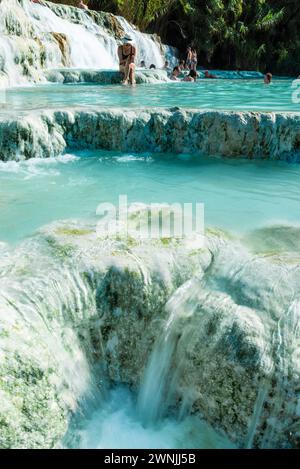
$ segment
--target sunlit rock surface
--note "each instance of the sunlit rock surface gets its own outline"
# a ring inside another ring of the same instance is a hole
[[[196,413],[240,447],[296,447],[299,441],[299,306],[300,264],[295,258],[297,250],[255,254],[255,239],[259,232],[252,235],[251,241],[240,241],[221,231],[208,230],[205,237],[197,235],[181,239],[171,238],[141,239],[133,229],[128,237],[121,229],[108,236],[93,224],[75,221],[55,222],[13,251],[5,250],[1,259],[0,282],[1,289],[0,382],[1,447],[51,447],[58,444],[66,430],[69,417],[96,388],[104,389],[107,382],[124,383],[139,391],[139,407],[146,422],[166,414],[169,408]],[[137,227],[147,208],[140,208],[129,215],[130,226]],[[272,240],[272,231],[270,227],[268,239]]]
[[[0,159],[5,161],[26,159],[36,157],[44,158],[57,156],[67,149],[100,149],[141,152],[146,151],[156,152],[191,153],[235,157],[292,160],[297,161],[299,157],[300,133],[300,113],[270,113],[221,111],[198,111],[178,109],[146,109],[142,110],[118,109],[110,110],[97,108],[90,110],[70,108],[66,110],[50,110],[43,112],[32,112],[18,118],[13,115],[0,118]]]

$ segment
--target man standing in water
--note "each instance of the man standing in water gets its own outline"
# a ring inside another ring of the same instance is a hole
[[[134,45],[132,44],[132,40],[129,36],[125,36],[122,41],[122,44],[118,48],[119,66],[120,72],[124,73],[124,77],[123,84],[127,85],[129,81],[133,85],[136,83],[135,78],[135,67],[136,49]]]

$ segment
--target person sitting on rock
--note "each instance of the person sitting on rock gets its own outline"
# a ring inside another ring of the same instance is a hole
[[[164,67],[162,67],[166,70],[169,70],[170,69],[170,65],[168,60],[166,60],[164,64]]]
[[[140,64],[140,68],[146,68],[146,65],[144,60],[142,60]]]
[[[270,84],[271,84],[273,76],[271,73],[267,73],[264,78],[264,83],[269,85]]]
[[[131,37],[125,36],[122,41],[122,44],[118,46],[119,68],[120,72],[123,73],[124,77],[123,84],[127,85],[129,81],[133,86],[135,83],[135,66],[136,52],[137,52],[135,47],[132,43]]]
[[[196,71],[194,70],[190,70],[189,74],[181,81],[188,82],[196,82],[198,76]]]
[[[170,80],[174,81],[178,81],[179,80],[180,70],[178,66],[175,66],[170,77]]]

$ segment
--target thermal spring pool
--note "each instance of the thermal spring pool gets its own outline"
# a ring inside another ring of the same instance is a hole
[[[15,111],[20,112],[27,110],[76,106],[86,107],[90,106],[131,108],[150,107],[180,107],[198,109],[240,110],[259,111],[299,111],[299,85],[293,85],[292,79],[275,79],[271,85],[265,86],[262,79],[236,79],[232,80],[226,79],[207,80],[201,79],[196,83],[168,83],[139,85],[135,88],[118,85],[80,84],[51,84],[34,86],[20,87],[7,90],[4,102],[0,109],[1,114],[7,112]]]
[[[162,68],[166,58],[172,66],[178,61],[177,51],[154,35],[144,34],[122,18],[106,12],[87,12],[68,5],[38,4],[28,0],[1,0],[0,26],[0,448],[48,449],[57,448],[300,448],[300,232],[299,219],[300,135],[299,80],[275,77],[271,85],[265,86],[261,72],[218,71],[218,79],[198,79],[197,83],[171,82]],[[118,66],[118,44],[124,34],[132,36],[137,50],[136,63],[156,64],[157,70],[136,70],[137,86],[122,86]],[[195,209],[185,214],[184,207]]]

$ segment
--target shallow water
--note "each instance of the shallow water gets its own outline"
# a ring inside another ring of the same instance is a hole
[[[0,240],[14,242],[30,235],[43,225],[58,219],[75,218],[91,218],[95,216],[98,204],[105,202],[117,204],[119,195],[127,195],[129,203],[139,202],[148,203],[205,203],[205,224],[240,233],[270,224],[283,223],[297,224],[299,220],[300,193],[299,188],[300,165],[280,162],[247,161],[196,157],[192,158],[187,155],[177,157],[165,154],[139,155],[100,151],[96,152],[91,151],[68,155],[56,159],[34,160],[19,163],[15,162],[0,163]]]
[[[139,85],[134,88],[117,85],[71,84],[64,85],[60,84],[43,85],[11,89],[6,92],[6,102],[0,109],[1,114],[11,110],[22,111],[55,107],[85,106],[118,107],[170,107],[175,106],[188,108],[203,109],[269,111],[300,111],[300,104],[293,102],[292,95],[295,90],[292,86],[292,79],[276,79],[270,86],[264,85],[262,80],[230,80],[226,79],[208,80],[201,79],[196,83],[172,83]]]
[[[242,231],[270,223],[298,221],[300,196],[298,186],[300,166],[285,163],[255,162],[214,159],[189,159],[187,155],[177,158],[166,155],[144,155],[120,154],[113,152],[85,152],[56,159],[40,160],[32,160],[22,163],[0,163],[0,216],[2,221],[0,231],[2,240],[14,240],[30,234],[42,225],[54,220],[71,217],[93,217],[99,203],[110,202],[117,204],[119,194],[127,194],[129,202],[159,203],[190,202],[201,202],[205,204],[206,214],[206,223],[235,231]]]

